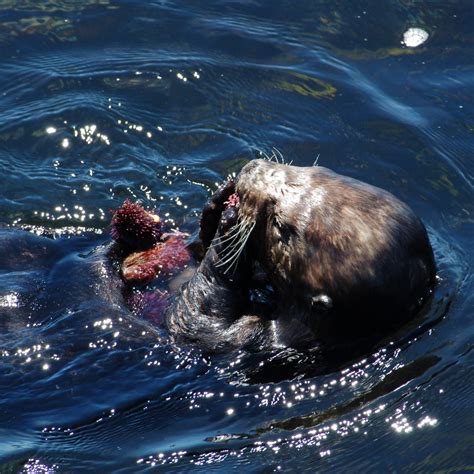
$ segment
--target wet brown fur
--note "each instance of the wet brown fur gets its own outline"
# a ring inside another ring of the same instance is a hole
[[[413,315],[428,296],[435,279],[435,267],[432,249],[424,226],[411,209],[388,192],[320,167],[294,167],[263,160],[255,160],[244,166],[236,181],[236,191],[240,199],[239,221],[254,225],[245,249],[245,256],[240,258],[238,276],[232,279],[227,277],[219,256],[225,242],[219,230],[193,278],[184,286],[167,315],[167,325],[174,339],[195,342],[206,350],[219,352],[243,348],[261,349],[282,346],[302,347],[323,341],[338,341],[377,331],[405,321]],[[248,298],[249,278],[256,265],[265,276],[264,281],[274,289],[276,309],[271,316],[249,312]],[[214,235],[224,202],[233,191],[232,186],[219,189],[206,206],[203,214],[201,235]]]
[[[257,221],[247,249],[248,256],[259,261],[266,271],[270,282],[275,288],[279,303],[278,324],[284,327],[289,320],[303,324],[309,333],[309,338],[329,332],[333,335],[356,328],[379,327],[408,318],[417,309],[422,298],[427,296],[435,278],[435,267],[432,249],[424,226],[411,209],[388,192],[321,167],[295,167],[262,160],[255,160],[244,167],[238,178],[236,187],[241,201],[240,218]],[[287,344],[286,329],[280,333],[282,343]],[[294,343],[295,335],[291,335],[289,343]],[[321,301],[330,301],[326,306]]]

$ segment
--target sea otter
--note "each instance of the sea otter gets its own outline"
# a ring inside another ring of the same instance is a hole
[[[435,264],[432,249],[424,225],[409,207],[387,192],[358,180],[343,176],[323,167],[303,167],[289,166],[266,160],[253,160],[242,169],[235,183],[230,182],[220,188],[205,207],[201,221],[201,237],[207,251],[194,276],[183,286],[166,313],[165,323],[174,341],[194,342],[207,351],[218,352],[244,348],[304,347],[376,333],[404,322],[416,313],[427,298],[435,281]],[[255,294],[262,289],[269,294],[268,304],[255,304]]]

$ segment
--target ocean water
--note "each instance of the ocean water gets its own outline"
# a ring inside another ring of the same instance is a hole
[[[472,472],[473,468],[473,273],[474,5],[471,1],[220,1],[25,0],[0,2],[0,472],[230,472]],[[256,156],[277,152],[296,165],[321,165],[389,190],[410,205],[425,222],[435,251],[439,281],[429,310],[365,356],[332,366],[321,365],[306,353],[203,355],[196,348],[173,346],[151,322],[135,317],[122,303],[119,283],[110,281],[103,253],[109,239],[110,211],[126,198],[141,200],[147,208],[157,209],[170,225],[196,231],[200,209],[216,185]],[[415,48],[402,43],[408,28],[421,28],[430,36]]]

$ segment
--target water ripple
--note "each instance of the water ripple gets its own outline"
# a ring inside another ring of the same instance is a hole
[[[469,470],[472,345],[473,264],[472,259],[472,163],[473,135],[472,82],[472,10],[462,2],[426,6],[397,2],[373,4],[301,1],[298,6],[286,0],[268,6],[260,2],[211,1],[197,5],[181,1],[28,2],[2,3],[0,157],[3,193],[0,198],[0,337],[1,403],[0,458],[4,469],[17,472],[94,471],[133,472],[154,467],[175,472],[220,470],[395,471]],[[325,360],[319,352],[240,353],[208,358],[193,348],[170,346],[166,333],[129,312],[123,303],[120,281],[107,265],[109,210],[127,198],[141,199],[147,208],[157,209],[168,225],[197,230],[200,209],[219,181],[236,174],[246,162],[275,147],[297,165],[319,164],[389,190],[412,206],[427,225],[435,253],[439,282],[427,313],[362,354]],[[426,42],[414,49],[400,44],[407,28],[422,28],[430,34]]]

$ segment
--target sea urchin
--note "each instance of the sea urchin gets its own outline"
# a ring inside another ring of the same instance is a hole
[[[162,234],[160,217],[147,211],[146,211],[141,204],[132,202],[127,199],[114,213],[111,221],[112,227],[112,238],[120,244],[124,244],[131,249],[143,250],[153,247],[160,239]]]

